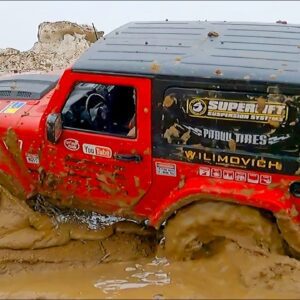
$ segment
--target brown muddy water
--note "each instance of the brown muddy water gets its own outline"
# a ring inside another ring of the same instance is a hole
[[[211,249],[194,260],[172,261],[164,257],[164,252],[147,231],[143,231],[135,224],[121,222],[96,230],[89,229],[86,225],[69,222],[58,223],[45,216],[31,210],[26,204],[19,201],[0,188],[0,298],[28,298],[32,299],[63,298],[88,298],[127,299],[142,298],[152,299],[189,298],[245,298],[284,298],[299,299],[300,291],[300,262],[287,256],[260,251],[244,247],[233,239],[220,240]]]

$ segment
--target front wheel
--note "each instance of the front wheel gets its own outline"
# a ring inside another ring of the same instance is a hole
[[[167,256],[178,260],[191,259],[195,258],[205,248],[214,243],[215,241],[225,239],[234,241],[244,248],[259,251],[283,254],[282,240],[275,224],[269,219],[263,216],[257,209],[245,206],[230,203],[220,202],[198,202],[182,209],[173,217],[167,223],[164,231],[165,241],[165,251]]]

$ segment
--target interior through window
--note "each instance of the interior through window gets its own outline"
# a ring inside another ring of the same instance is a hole
[[[136,93],[134,88],[126,86],[110,85],[106,85],[95,83],[85,83],[81,82],[76,85],[66,102],[62,112],[63,126],[64,128],[68,128],[103,133],[108,133],[114,135],[120,135],[132,138],[136,137]]]

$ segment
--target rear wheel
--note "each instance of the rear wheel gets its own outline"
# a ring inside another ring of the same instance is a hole
[[[282,241],[276,225],[269,219],[263,216],[257,209],[245,206],[221,202],[198,202],[182,209],[172,218],[168,221],[164,231],[165,239],[165,251],[167,256],[178,260],[196,258],[200,254],[218,241],[226,239],[234,241],[242,247],[253,250],[264,252],[283,253]]]

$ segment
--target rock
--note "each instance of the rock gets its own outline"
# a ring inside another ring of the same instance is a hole
[[[41,43],[51,43],[58,42],[63,40],[65,35],[68,34],[74,36],[77,34],[84,36],[85,40],[91,43],[95,42],[96,40],[95,34],[92,26],[86,25],[77,25],[79,24],[64,21],[54,22],[55,23],[48,22],[44,22],[39,25],[38,30],[38,41]],[[98,37],[103,36],[103,32],[97,32]]]
[[[16,49],[12,48],[7,48],[5,49],[0,49],[0,55],[7,56],[18,54],[20,53],[20,51]]]
[[[76,60],[90,45],[96,41],[96,37],[93,27],[88,25],[78,25],[78,24],[65,21],[60,21],[58,22],[44,22],[39,25],[37,34],[38,40],[29,51],[20,52],[19,50],[11,48],[0,49],[0,73],[15,73],[36,71],[41,72],[47,72],[55,70],[62,70],[66,68]],[[104,31],[97,31],[98,38],[102,38]]]

